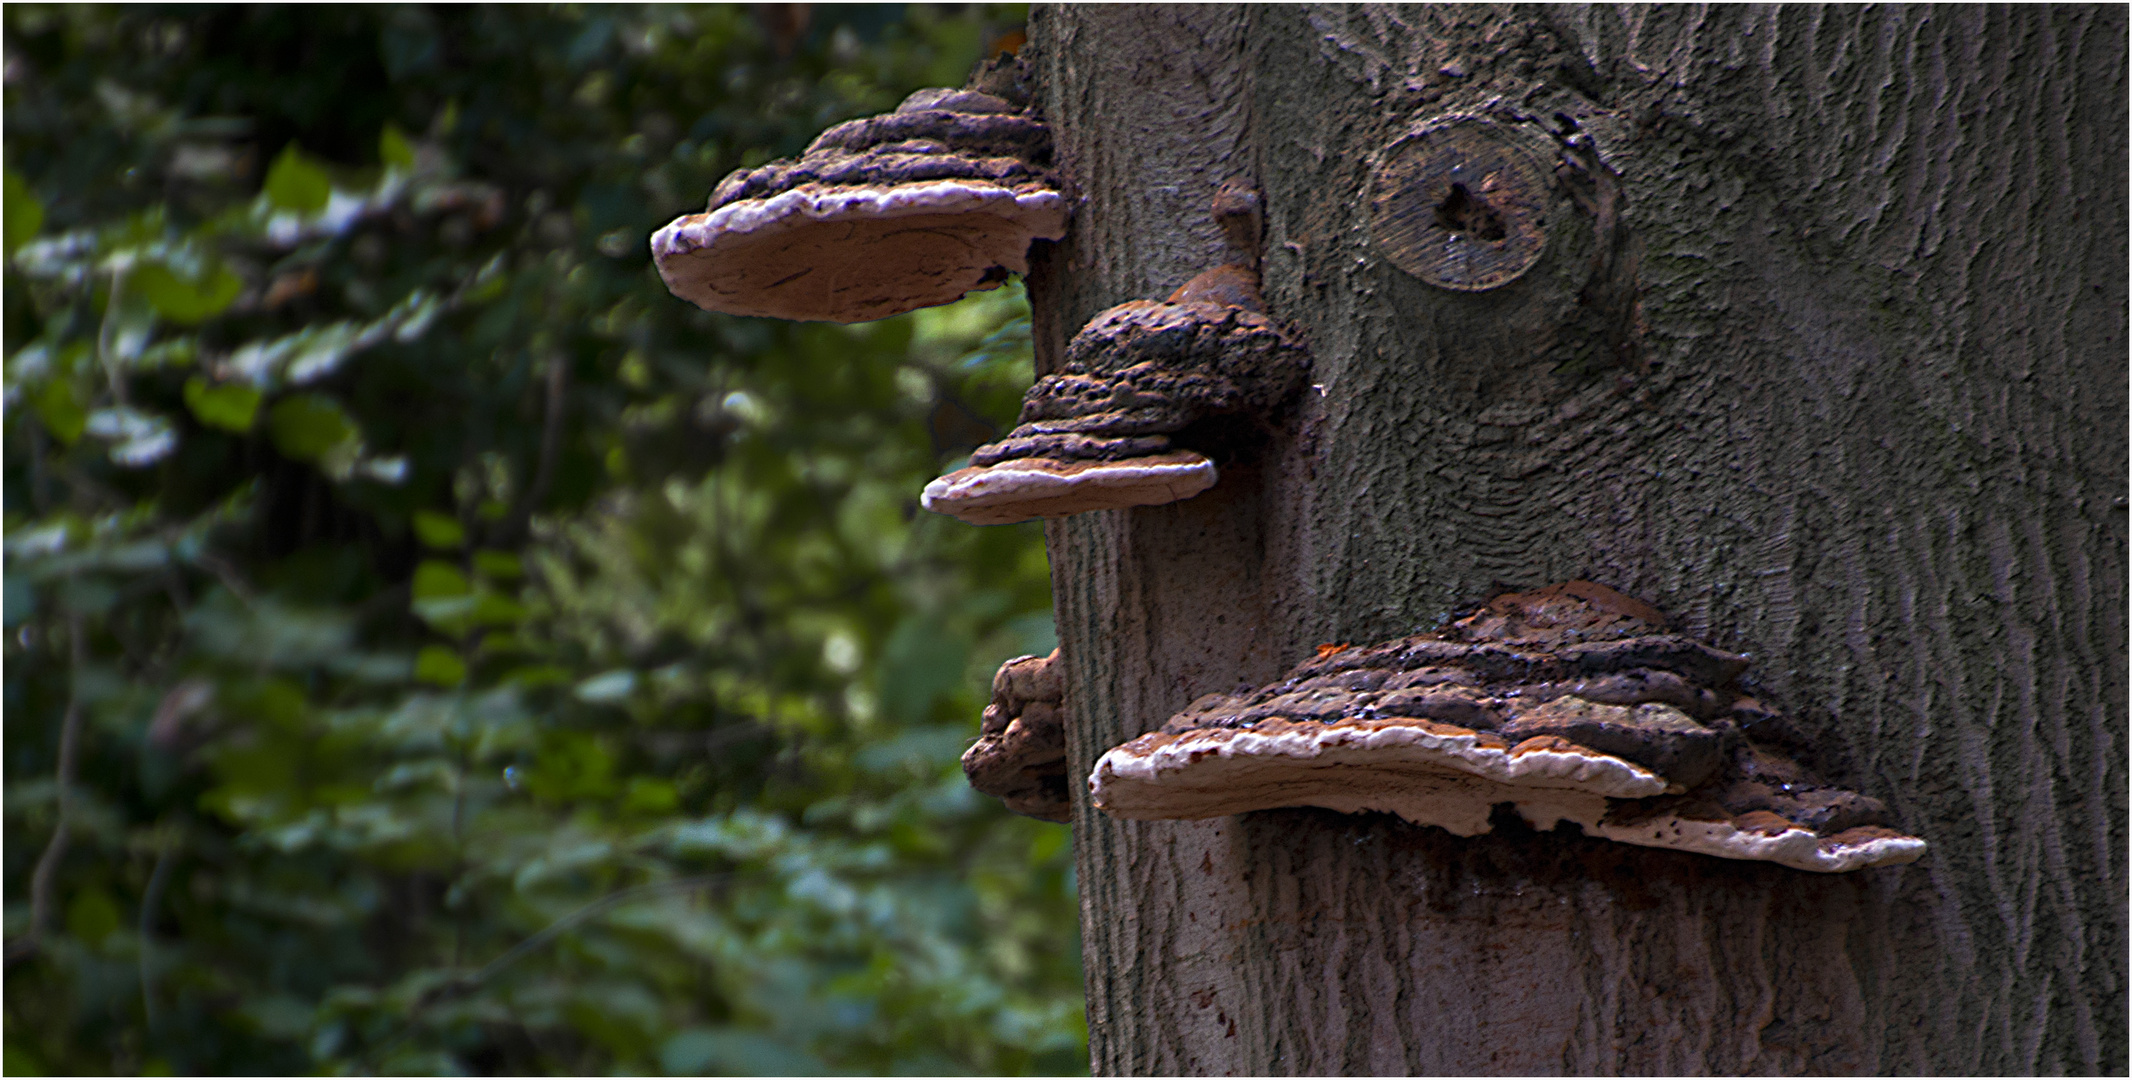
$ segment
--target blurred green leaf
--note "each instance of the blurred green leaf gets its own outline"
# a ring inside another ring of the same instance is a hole
[[[506,627],[514,625],[527,615],[525,607],[515,601],[485,591],[480,593],[469,617],[475,624],[496,627]]]
[[[88,412],[76,397],[72,383],[65,379],[51,379],[34,388],[33,406],[46,431],[63,445],[71,445],[79,439],[86,428]]]
[[[102,889],[88,889],[76,893],[68,903],[65,922],[68,935],[91,945],[99,944],[122,925],[122,915],[116,902]]]
[[[255,421],[263,396],[257,388],[242,382],[212,384],[199,375],[188,378],[184,386],[184,402],[196,418],[206,425],[238,433],[248,432]]]
[[[266,176],[264,190],[270,201],[280,208],[308,214],[323,210],[331,197],[331,183],[326,173],[302,153],[295,143],[290,143],[275,160]]]
[[[911,723],[924,723],[934,703],[958,685],[968,661],[967,646],[942,627],[914,614],[901,621],[889,638],[882,657],[881,694],[883,707],[900,720]]]
[[[441,687],[454,687],[464,682],[467,676],[467,667],[454,651],[444,646],[432,644],[423,647],[417,655],[414,676],[418,681]]]
[[[417,600],[444,597],[455,597],[469,594],[472,590],[470,582],[460,569],[448,563],[432,559],[423,561],[416,569],[412,582],[412,597]]]
[[[504,580],[520,578],[524,573],[522,561],[516,553],[494,550],[479,550],[472,555],[476,571],[486,577]]]
[[[416,510],[412,516],[413,526],[418,537],[425,546],[446,550],[458,548],[465,543],[465,530],[456,518],[432,510]]]
[[[13,170],[6,170],[4,175],[4,207],[0,207],[0,215],[4,215],[4,239],[7,254],[12,255],[16,249],[34,237],[42,227],[45,215],[44,206],[35,196],[25,180]]]
[[[631,812],[650,815],[657,814],[672,814],[678,807],[678,793],[673,783],[648,777],[637,777],[630,781],[626,791],[625,809]]]
[[[379,139],[379,151],[381,160],[386,166],[410,171],[415,167],[416,159],[413,146],[396,124],[387,123],[382,129]]]
[[[146,263],[134,269],[128,279],[128,287],[137,291],[164,317],[183,325],[194,325],[222,312],[238,297],[243,285],[241,279],[225,268],[216,267],[196,279],[183,278],[159,263]]]
[[[356,428],[340,404],[320,394],[300,393],[281,398],[268,411],[268,432],[277,449],[290,458],[301,461],[316,461],[355,438]]]

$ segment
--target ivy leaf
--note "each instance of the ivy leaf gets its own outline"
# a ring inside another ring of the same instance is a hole
[[[356,428],[341,406],[330,398],[314,394],[296,394],[276,402],[267,415],[269,433],[277,449],[287,457],[301,461],[317,461],[331,451],[356,437]]]
[[[129,285],[140,292],[161,315],[182,325],[194,325],[222,312],[236,299],[242,288],[242,280],[225,268],[217,267],[196,281],[185,280],[161,264],[149,263],[136,267],[129,280]]]
[[[241,434],[249,431],[255,422],[262,399],[261,391],[248,383],[238,382],[211,384],[203,377],[195,376],[188,379],[184,386],[184,401],[195,417],[203,424]]]
[[[272,203],[282,208],[308,214],[323,210],[331,196],[331,183],[323,169],[306,157],[292,142],[284,150],[271,167],[265,180],[265,192]]]

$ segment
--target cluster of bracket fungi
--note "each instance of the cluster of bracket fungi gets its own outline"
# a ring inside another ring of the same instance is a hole
[[[1773,715],[1735,685],[1749,660],[1672,632],[1655,609],[1585,581],[1499,597],[1442,630],[1365,647],[1327,646],[1280,681],[1250,692],[1202,697],[1157,730],[1108,751],[1087,780],[1093,806],[1124,819],[1194,819],[1293,805],[1392,813],[1465,836],[1484,832],[1506,804],[1540,830],[1567,822],[1603,839],[1830,872],[1913,861],[1926,843],[1890,828],[1878,800],[1826,784],[1747,733]],[[1026,269],[1031,243],[1064,236],[1068,206],[1050,169],[1051,134],[1024,106],[980,89],[918,91],[892,113],[836,125],[796,158],[734,173],[718,186],[706,211],[675,220],[652,237],[658,269],[675,294],[713,312],[854,323],[950,302]],[[1213,203],[1232,255],[1161,301],[1133,300],[1099,313],[1070,341],[1064,363],[1029,390],[1016,428],[925,488],[923,506],[981,525],[1171,502],[1196,496],[1219,480],[1205,434],[1261,428],[1308,380],[1309,350],[1265,309],[1258,290],[1259,203],[1250,186],[1229,183]],[[1395,263],[1446,288],[1475,292],[1513,279],[1536,259],[1538,167],[1488,123],[1463,116],[1410,135],[1382,164],[1375,198],[1378,239]],[[1007,661],[963,766],[972,784],[1017,812],[1057,822],[1070,820],[1063,675],[1056,654]],[[1404,213],[1417,190],[1435,216]],[[1443,258],[1409,266],[1417,242]]]
[[[925,507],[976,524],[996,524],[1099,510],[1166,503],[1192,497],[1213,486],[1218,478],[1215,462],[1196,450],[1177,445],[1174,438],[1194,425],[1222,416],[1262,417],[1303,385],[1309,368],[1308,352],[1276,323],[1256,311],[1225,303],[1131,301],[1100,313],[1070,341],[1063,369],[1040,378],[1025,397],[1020,422],[1003,440],[976,449],[968,467],[933,481],[922,495]]]
[[[1199,494],[1218,482],[1217,464],[1198,449],[1179,444],[1190,432],[1229,418],[1257,425],[1304,386],[1311,364],[1309,352],[1284,326],[1264,314],[1256,267],[1260,218],[1257,194],[1233,182],[1217,193],[1212,211],[1236,259],[1196,275],[1163,301],[1133,300],[1100,312],[1070,341],[1060,370],[1042,376],[1025,396],[1019,422],[1002,440],[974,450],[968,467],[936,479],[923,492],[924,507],[975,524],[996,524],[1179,501]]]

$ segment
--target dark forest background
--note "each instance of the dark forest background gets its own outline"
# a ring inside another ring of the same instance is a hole
[[[972,794],[956,767],[1000,660],[1052,647],[1047,571],[1037,526],[976,529],[916,510],[919,487],[1011,420],[1032,371],[1018,286],[873,325],[801,325],[711,316],[667,295],[650,263],[646,237],[735,168],[794,153],[829,123],[887,109],[917,86],[959,84],[974,61],[1019,41],[1016,7],[9,7],[5,8],[5,1068],[8,1073],[1068,1072],[1086,1070],[1068,833]]]

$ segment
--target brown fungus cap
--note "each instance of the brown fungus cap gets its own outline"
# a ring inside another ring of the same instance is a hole
[[[979,739],[962,755],[961,763],[972,788],[999,799],[1015,813],[1056,822],[1068,822],[1071,816],[1063,722],[1063,682],[1055,667],[1059,653],[1055,650],[1047,657],[1024,656],[1005,661],[994,677],[991,702],[984,711]]]
[[[1044,376],[1026,393],[1019,423],[1004,439],[975,450],[969,467],[939,478],[925,488],[923,506],[975,524],[997,524],[1101,510],[1168,503],[1198,495],[1219,479],[1214,463],[1198,450],[1176,445],[1172,437],[1204,419],[1226,416],[1248,416],[1258,423],[1302,386],[1311,363],[1306,348],[1271,318],[1236,303],[1192,299],[1187,302],[1132,301],[1101,312],[1070,341],[1062,370]],[[1232,267],[1202,277],[1208,297],[1242,298]]]
[[[894,113],[837,124],[817,138],[802,157],[737,171],[719,184],[706,211],[677,219],[654,234],[651,247],[669,290],[709,311],[810,321],[860,322],[954,301],[971,291],[996,286],[1009,273],[1025,272],[1031,242],[1063,237],[1068,208],[1048,167],[1051,147],[1048,129],[995,96],[968,90],[919,90]]]
[[[1648,606],[1590,582],[1571,583],[1498,598],[1443,630],[1362,648],[1328,646],[1281,681],[1248,693],[1205,696],[1153,732],[1106,752],[1088,781],[1096,807],[1128,819],[1201,818],[1282,806],[1315,805],[1345,811],[1384,811],[1467,836],[1488,831],[1492,808],[1508,803],[1540,830],[1568,821],[1609,840],[1831,872],[1908,862],[1923,854],[1925,842],[1887,827],[1885,809],[1877,800],[1823,783],[1794,762],[1749,740],[1732,721],[1738,707],[1762,708],[1731,685],[1748,660],[1663,629],[1664,618]]]

